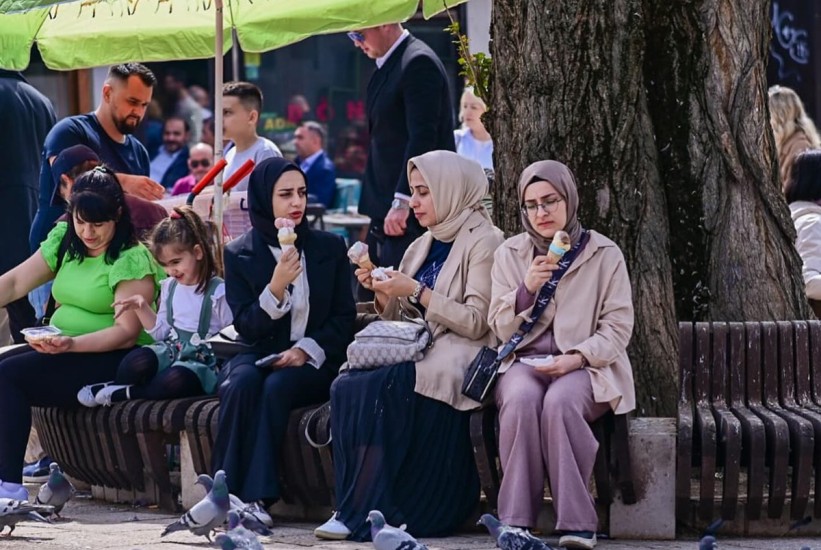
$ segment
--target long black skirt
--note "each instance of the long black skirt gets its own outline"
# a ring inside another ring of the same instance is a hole
[[[350,539],[358,541],[370,540],[369,525],[366,521],[369,510],[380,510],[390,525],[407,524],[407,531],[416,536],[443,536],[451,533],[461,526],[474,510],[479,498],[479,483],[469,435],[469,413],[458,411],[444,403],[415,393],[415,363],[404,363],[368,371],[350,371],[339,376],[331,387],[332,435],[338,517],[352,532]]]

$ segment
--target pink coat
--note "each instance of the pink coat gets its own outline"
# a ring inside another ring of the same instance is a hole
[[[532,342],[548,328],[552,328],[556,344],[563,353],[580,351],[591,365],[586,370],[590,376],[595,402],[606,403],[618,414],[629,412],[635,408],[635,392],[632,369],[626,350],[631,337],[634,322],[631,286],[622,253],[615,243],[592,230],[590,240],[559,283],[554,297],[532,331],[525,337],[520,347]],[[534,248],[527,234],[523,233],[506,240],[496,252],[492,272],[492,290],[488,324],[502,342],[506,342],[530,314],[532,308],[515,314],[516,293],[534,256]],[[515,354],[502,365],[500,372],[504,372],[515,361]]]

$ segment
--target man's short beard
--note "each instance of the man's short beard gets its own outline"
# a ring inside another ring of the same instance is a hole
[[[128,118],[120,120],[113,118],[113,121],[115,126],[119,132],[125,135],[128,135],[133,133],[139,125],[139,120],[136,125],[131,125],[127,122]]]

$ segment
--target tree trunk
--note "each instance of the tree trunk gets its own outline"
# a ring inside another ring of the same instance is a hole
[[[808,312],[790,218],[776,182],[775,157],[766,108],[765,66],[768,31],[768,6],[750,8],[745,0],[711,0],[670,3],[664,0],[495,0],[492,19],[493,97],[487,122],[496,143],[495,221],[509,234],[521,231],[516,193],[517,177],[530,162],[550,158],[565,162],[577,176],[582,224],[611,237],[624,252],[632,282],[636,321],[629,352],[634,370],[640,415],[675,415],[677,399],[677,320],[746,320],[805,317]]]

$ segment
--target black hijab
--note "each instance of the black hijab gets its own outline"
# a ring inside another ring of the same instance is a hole
[[[275,184],[284,172],[292,170],[299,172],[307,183],[305,175],[297,165],[280,157],[266,158],[256,165],[251,173],[247,190],[247,195],[251,225],[259,233],[266,244],[279,248],[278,231],[275,225],[272,202]],[[295,247],[301,252],[309,231],[307,219],[304,215],[302,219],[295,229],[297,236]]]

